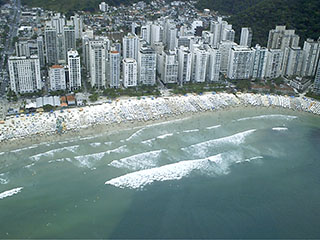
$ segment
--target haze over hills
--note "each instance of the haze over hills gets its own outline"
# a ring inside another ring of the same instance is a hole
[[[278,25],[285,25],[291,29],[295,29],[301,38],[301,42],[307,38],[312,38],[316,39],[319,37],[320,21],[320,11],[315,11],[320,8],[320,0],[200,0],[196,6],[200,9],[209,8],[225,15],[229,15],[228,22],[234,25],[238,40],[241,27],[251,27],[253,31],[253,44],[258,43],[265,46],[268,38],[268,31]],[[57,11],[65,12],[77,10],[92,11],[96,11],[101,0],[22,0],[22,3],[31,6],[38,6]],[[126,4],[135,1],[131,0],[111,0],[106,3],[113,5]]]

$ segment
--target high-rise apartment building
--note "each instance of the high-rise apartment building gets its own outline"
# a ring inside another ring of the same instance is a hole
[[[241,31],[240,41],[240,45],[243,46],[251,47],[252,39],[252,32],[251,28],[244,27],[246,28],[242,28]]]
[[[314,76],[316,72],[316,70],[317,64],[319,60],[320,48],[320,43],[319,41],[315,41],[312,39],[308,39],[304,42],[303,53],[303,61],[301,73],[301,76],[309,76],[307,77]]]
[[[286,47],[298,47],[299,43],[299,36],[295,34],[295,30],[288,30],[287,31],[286,26],[276,26],[276,29],[271,30],[269,31],[269,35],[267,47],[269,49],[280,49],[284,51]]]
[[[123,84],[125,88],[129,87],[133,87],[137,86],[137,63],[135,59],[131,58],[125,58],[127,59],[123,59]]]
[[[200,47],[196,47],[193,51],[192,62],[192,76],[191,78],[192,82],[200,83],[201,82],[205,82],[206,78],[206,70],[208,62],[208,52],[203,48],[199,46]]]
[[[156,82],[156,65],[157,63],[155,50],[150,47],[146,45],[145,45],[140,48],[138,56],[138,79],[140,84],[145,85],[154,85]]]
[[[270,49],[268,52],[267,60],[266,73],[265,77],[273,79],[278,77],[281,76],[281,70],[283,58],[283,51],[280,49]]]
[[[161,77],[162,82],[166,84],[169,83],[177,83],[178,77],[178,64],[177,57],[175,51],[169,51],[171,50],[167,51],[164,51],[163,54],[163,66],[162,70]]]
[[[119,52],[115,50],[111,50],[109,54],[110,59],[109,62],[110,83],[109,83],[111,88],[119,88],[120,86],[120,54]]]
[[[136,35],[129,33],[127,36],[123,37],[123,58],[132,58],[137,60],[138,58],[139,43],[139,39]]]
[[[48,88],[52,91],[62,90],[66,90],[66,81],[65,70],[64,66],[58,65],[53,65],[53,66],[49,68],[49,74],[50,88]]]
[[[192,54],[188,47],[180,46],[180,47],[178,50],[178,65],[179,63],[178,72],[178,81],[180,85],[190,82],[191,78],[191,72],[192,58]]]
[[[253,53],[254,53],[252,49],[244,46],[233,46],[230,51],[230,55],[228,64],[227,77],[231,79],[248,79],[250,78],[251,70],[253,62]]]
[[[77,51],[75,50],[72,50],[68,51],[68,58],[69,76],[69,87],[72,91],[73,90],[81,88],[81,66],[80,57]]]
[[[22,56],[24,57],[10,57],[8,61],[9,74],[10,78],[10,86],[11,90],[17,93],[27,93],[34,92],[42,88],[41,82],[40,65],[38,56],[32,56],[28,57]]]
[[[90,46],[89,50],[90,58],[90,72],[91,86],[93,87],[97,87],[98,89],[107,87],[106,86],[106,66],[107,62],[106,55],[106,46],[103,41],[90,41]]]
[[[47,63],[50,67],[50,65],[54,65],[58,63],[58,47],[57,34],[57,30],[54,28],[50,27],[46,27],[45,30],[45,38],[46,56]]]

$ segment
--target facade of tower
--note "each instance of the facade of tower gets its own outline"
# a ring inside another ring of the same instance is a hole
[[[208,62],[208,52],[204,49],[200,47],[196,47],[193,51],[192,64],[192,82],[198,83],[205,82],[206,78],[206,70]]]
[[[192,54],[188,47],[181,46],[178,50],[178,65],[179,63],[178,70],[178,81],[180,85],[190,82],[191,78],[191,72],[192,58]]]
[[[110,59],[109,63],[110,83],[110,87],[113,88],[119,88],[120,86],[120,54],[118,51],[114,50],[111,50],[109,54]]]
[[[300,38],[299,37],[299,36],[295,34],[295,30],[288,30],[287,31],[286,26],[276,26],[276,29],[271,30],[269,31],[269,35],[267,47],[269,49],[280,49],[284,51],[286,47],[298,47]]]
[[[268,52],[267,60],[266,73],[266,77],[269,78],[273,79],[278,77],[281,76],[281,70],[283,58],[283,51],[280,49],[270,49]]]
[[[131,58],[125,58],[127,59],[123,59],[123,84],[125,88],[138,86],[137,85],[137,63],[135,59]]]
[[[248,79],[250,78],[251,70],[253,62],[253,50],[247,47],[241,46],[235,46],[231,48],[229,60],[227,75],[229,79]]]
[[[139,46],[138,48],[139,43],[139,39],[136,35],[132,34],[128,34],[127,36],[123,37],[123,58],[132,58],[137,60],[138,58],[138,52]]]
[[[53,66],[49,68],[49,72],[50,90],[53,91],[62,90],[66,90],[66,84],[65,69],[63,66],[59,65],[53,65]]]
[[[241,31],[240,41],[240,45],[243,46],[251,47],[252,39],[252,32],[251,28],[242,28]]]
[[[306,77],[314,76],[316,72],[316,70],[317,64],[319,60],[320,48],[320,43],[319,41],[315,41],[312,39],[307,39],[304,43],[303,52],[304,50],[303,57],[303,63],[302,67],[301,76],[308,76]]]
[[[218,49],[210,48],[207,49],[207,50],[209,54],[208,64],[207,71],[207,81],[212,82],[218,82],[219,80],[220,71],[221,55]]]
[[[41,82],[40,65],[38,56],[33,56],[27,57],[10,57],[8,61],[9,74],[10,78],[10,84],[11,90],[17,93],[28,93],[37,91],[42,89]]]
[[[166,84],[169,83],[177,83],[178,77],[178,64],[177,57],[174,51],[164,51],[163,54],[163,65],[161,77],[162,82]]]
[[[68,58],[69,76],[69,87],[72,91],[73,90],[81,88],[81,68],[80,57],[77,51],[75,50],[72,50],[68,51]]]
[[[262,79],[265,77],[267,64],[268,53],[268,49],[260,46],[259,45],[255,45],[257,46],[254,49],[253,61],[252,72],[252,78],[255,79]]]
[[[45,29],[45,38],[46,56],[47,63],[50,67],[50,65],[54,65],[58,63],[58,49],[57,36],[57,32],[55,28],[47,27]]]
[[[157,63],[155,50],[148,46],[142,46],[139,51],[138,60],[138,76],[139,84],[146,85],[155,85],[156,81],[156,65]]]
[[[107,87],[106,86],[106,51],[106,47],[103,41],[90,41],[90,68],[91,86],[93,87],[97,87],[98,89]]]

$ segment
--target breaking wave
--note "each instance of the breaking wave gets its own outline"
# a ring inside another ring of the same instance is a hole
[[[231,144],[238,145],[244,142],[246,137],[256,131],[256,129],[252,129],[229,136],[211,140],[203,142],[188,146],[180,149],[196,156],[202,157],[206,156],[210,148],[211,148],[218,145],[225,144]]]
[[[296,119],[298,117],[296,116],[288,115],[276,114],[273,114],[269,115],[263,115],[251,117],[242,118],[235,120],[238,121],[252,120],[261,119],[272,119],[276,118],[288,120]]]
[[[81,168],[82,167],[92,168],[93,164],[98,161],[100,160],[106,155],[113,153],[119,153],[127,151],[126,145],[124,145],[117,148],[103,152],[101,152],[97,153],[74,157],[80,164]]]
[[[118,168],[125,168],[136,171],[137,170],[147,169],[149,168],[156,167],[158,163],[159,157],[164,150],[156,150],[154,151],[146,152],[130,156],[119,160],[115,160],[107,165],[112,166]]]
[[[5,199],[3,198],[9,197],[18,193],[24,188],[22,187],[17,188],[13,189],[0,193],[0,199]]]
[[[165,134],[158,136],[157,135],[157,139],[163,139],[168,137],[173,136],[173,133],[167,133],[169,134]]]
[[[101,145],[101,143],[100,142],[96,142],[94,143],[90,143],[90,146],[95,147],[97,147]]]
[[[200,130],[198,129],[192,129],[190,130],[184,130],[183,133],[186,133],[197,132]]]
[[[206,127],[206,129],[209,129],[207,130],[218,128],[222,126],[220,125],[216,125],[214,126]]]
[[[135,138],[140,135],[141,135],[141,134],[145,129],[146,128],[142,128],[132,134],[131,136],[126,139],[126,141],[129,141]]]
[[[131,173],[106,181],[105,184],[114,186],[120,188],[124,188],[137,189],[142,188],[154,182],[160,182],[165,181],[178,180],[188,176],[193,172],[196,172],[201,174],[217,176],[218,175],[229,174],[230,166],[239,161],[243,158],[238,154],[230,152],[216,155],[206,158],[202,159],[181,161],[176,163],[165,165],[160,167],[143,170]],[[250,161],[254,159],[259,159],[263,157],[259,156],[257,157],[253,157]]]
[[[37,161],[40,160],[41,157],[45,157],[52,156],[56,153],[59,153],[64,151],[68,151],[75,152],[79,147],[79,145],[73,145],[75,146],[71,146],[60,148],[54,149],[46,152],[31,156],[30,159],[33,160]]]
[[[272,129],[272,130],[277,131],[285,131],[289,129],[285,127],[275,127],[273,128]]]

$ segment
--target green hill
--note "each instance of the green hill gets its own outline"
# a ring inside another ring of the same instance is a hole
[[[22,0],[22,3],[29,6],[34,7],[41,7],[45,9],[52,10],[65,13],[71,11],[88,11],[93,12],[98,9],[99,4],[103,1],[101,0]],[[106,0],[105,2],[110,5],[113,5],[126,4],[130,2],[135,2],[132,0]]]
[[[242,0],[200,0],[198,7],[201,8],[208,8],[219,11],[224,14],[233,14],[228,20],[229,23],[233,24],[237,34],[237,40],[239,37],[241,27],[251,27],[253,31],[253,43],[259,43],[266,47],[269,30],[273,29],[277,25],[285,25],[291,29],[295,29],[297,33],[301,38],[301,42],[307,38],[312,38],[317,39],[320,35],[320,0]],[[229,9],[225,6],[230,6],[233,5],[233,9]]]

